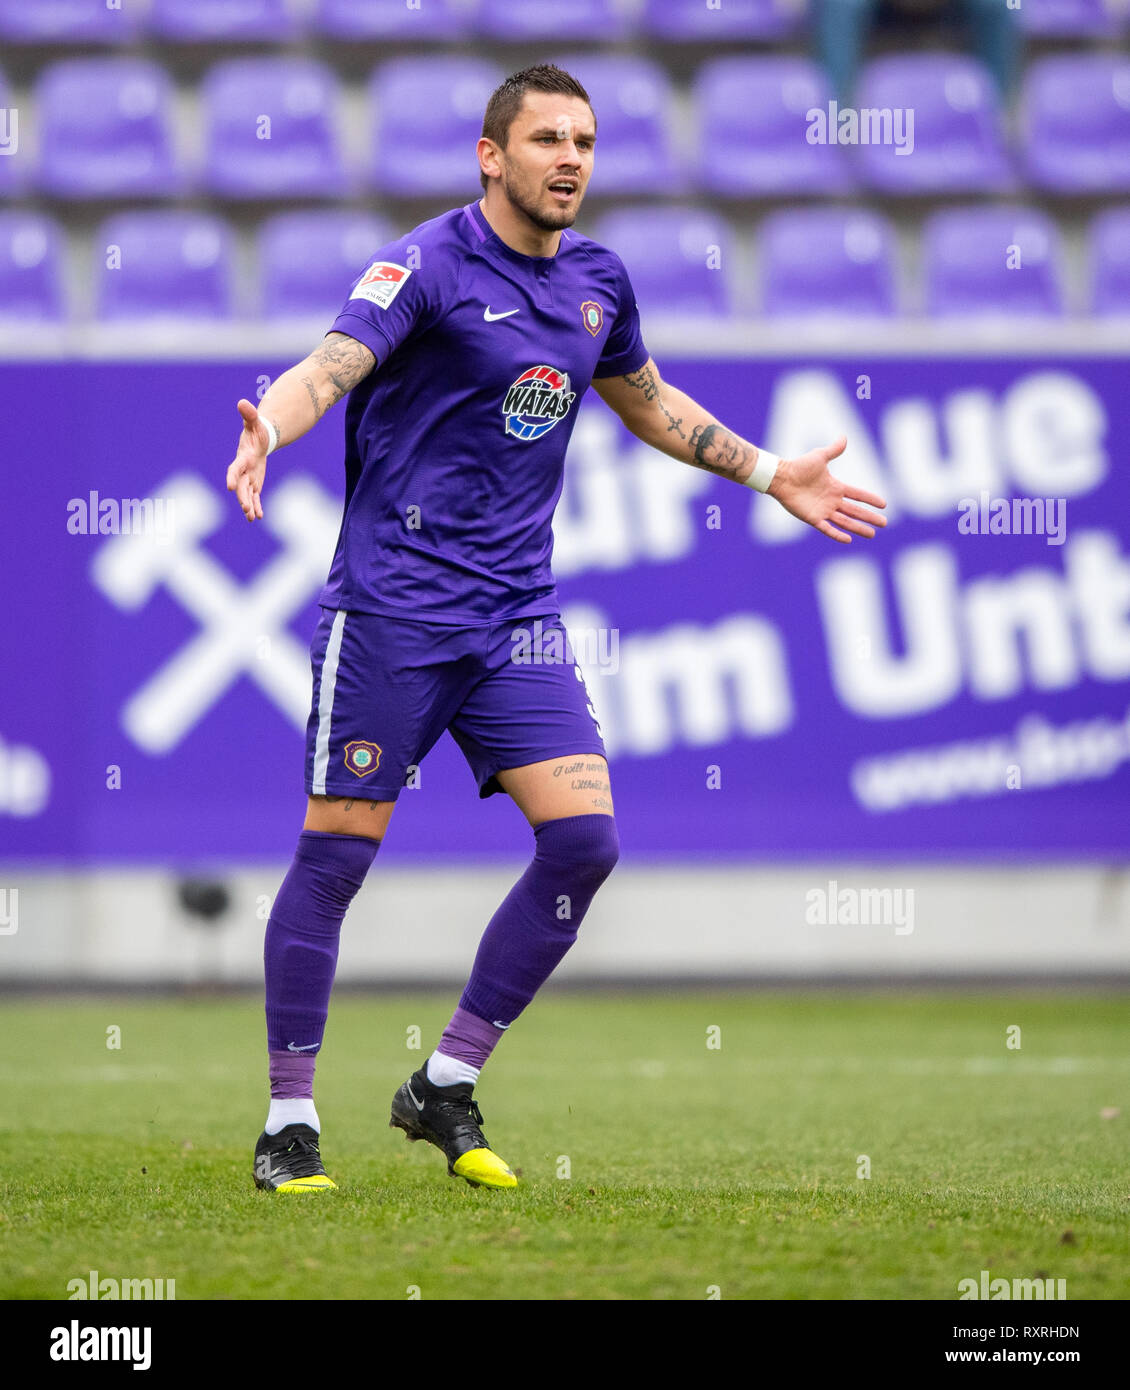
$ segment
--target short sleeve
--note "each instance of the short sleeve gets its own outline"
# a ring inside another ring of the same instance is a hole
[[[411,258],[404,243],[395,243],[377,254],[353,284],[342,308],[328,332],[339,332],[360,341],[373,352],[379,366],[416,329],[432,318],[434,295],[430,293],[429,278],[408,263]]]
[[[617,315],[605,344],[603,352],[593,372],[596,379],[629,374],[646,364],[650,354],[643,342],[635,294],[626,269],[620,259],[616,258],[620,294]]]

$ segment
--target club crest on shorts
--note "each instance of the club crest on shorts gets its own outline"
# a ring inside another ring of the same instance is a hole
[[[378,768],[382,749],[374,743],[365,741],[352,741],[345,746],[345,764],[357,777],[363,777]]]
[[[594,338],[598,335],[603,325],[603,307],[595,301],[586,301],[580,306],[585,327]]]
[[[505,433],[523,440],[532,440],[542,437],[567,415],[576,395],[570,388],[569,375],[545,364],[526,369],[508,389],[502,409],[505,419]]]

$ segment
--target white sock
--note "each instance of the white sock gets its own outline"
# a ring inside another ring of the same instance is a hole
[[[274,1135],[289,1124],[307,1124],[320,1134],[320,1122],[312,1098],[294,1099],[277,1099],[271,1098],[265,1131],[269,1135]]]
[[[445,1055],[437,1050],[428,1059],[426,1070],[427,1079],[435,1086],[449,1086],[462,1083],[475,1084],[480,1074],[480,1070],[463,1061]]]

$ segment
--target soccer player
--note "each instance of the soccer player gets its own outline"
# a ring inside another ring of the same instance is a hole
[[[376,251],[319,348],[273,383],[258,407],[240,400],[243,429],[226,481],[250,522],[261,517],[267,455],[304,434],[347,393],[344,515],[312,645],[313,695],[306,750],[307,812],[294,859],[274,902],[264,941],[270,1106],[255,1152],[255,1183],[288,1193],[334,1187],[321,1159],[312,1077],[323,1037],[344,916],[384,839],[400,788],[444,730],[450,730],[470,764],[482,798],[502,790],[513,798],[534,831],[534,859],[487,925],[462,996],[433,1053],[392,1099],[390,1124],[441,1149],[451,1174],[485,1187],[513,1187],[517,1177],[487,1143],[473,1091],[485,1061],[572,945],[594,895],[618,860],[619,844],[604,745],[579,668],[560,653],[563,636],[551,566],[551,523],[579,401],[590,384],[636,436],[673,458],[773,496],[787,510],[838,542],[874,535],[883,499],[839,482],[827,470],[847,441],[785,461],[758,450],[661,377],[643,342],[633,292],[623,264],[613,252],[572,230],[593,168],[596,121],[584,88],[563,70],[544,64],[512,75],[490,96],[477,149],[484,197],[431,220]],[[512,660],[519,635],[528,659],[532,631],[549,659]]]

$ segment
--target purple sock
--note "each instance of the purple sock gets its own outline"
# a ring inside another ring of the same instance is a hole
[[[536,849],[534,859],[492,918],[483,934],[468,983],[458,1004],[461,1010],[478,1017],[500,1032],[518,1017],[576,940],[577,931],[596,892],[619,859],[619,841],[614,817],[596,813],[549,820],[535,827]]]
[[[313,1053],[299,1053],[268,1051],[270,1094],[272,1099],[312,1099],[315,1067],[315,1057]]]
[[[274,901],[265,936],[264,952],[268,1053],[309,1061],[311,1081],[314,1058],[322,1042],[338,954],[341,926],[350,903],[360,887],[381,843],[371,838],[303,830],[291,866]],[[279,1085],[292,1085],[302,1077],[280,1073]],[[275,1069],[272,1064],[272,1095],[275,1083]]]
[[[438,1044],[436,1050],[445,1056],[462,1061],[480,1070],[505,1031],[460,1007],[457,1007]]]

